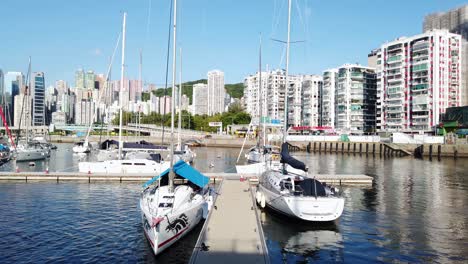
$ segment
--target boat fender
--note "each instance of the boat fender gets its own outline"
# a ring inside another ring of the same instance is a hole
[[[256,193],[256,198],[255,196],[257,204],[260,204],[261,193],[258,191]]]
[[[265,199],[265,195],[261,194],[260,205],[262,208],[265,208],[266,203]]]

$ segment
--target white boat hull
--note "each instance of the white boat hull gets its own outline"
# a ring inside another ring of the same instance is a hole
[[[90,148],[89,146],[79,145],[75,145],[72,149],[74,153],[88,153],[90,152]]]
[[[344,198],[338,197],[323,197],[303,196],[283,195],[271,191],[260,184],[257,189],[261,194],[264,200],[264,202],[268,207],[286,215],[307,221],[334,221],[340,217],[344,208]]]
[[[236,169],[237,173],[242,174],[257,174],[259,175],[263,173],[268,169],[277,170],[282,170],[282,166],[284,166],[278,161],[274,161],[268,162],[269,161],[265,162],[255,163],[244,165],[236,165]],[[305,173],[301,170],[295,169],[288,165],[286,165],[286,170],[291,173],[299,175],[305,175]]]
[[[132,160],[109,160],[101,162],[79,162],[79,172],[86,173],[103,173],[110,174],[114,173],[133,174],[153,174],[157,175],[168,169],[170,166],[169,162],[162,162],[160,163],[155,161],[144,159],[136,159]]]
[[[22,162],[23,161],[28,161],[43,160],[47,158],[48,156],[48,154],[46,150],[42,149],[25,149],[19,150],[18,148],[16,155],[16,161]]]
[[[145,235],[155,255],[157,255],[169,247],[187,234],[199,223],[206,213],[208,204],[205,197],[200,194],[194,194],[192,189],[187,186],[178,186],[173,193],[168,192],[168,186],[162,186],[156,191],[154,195],[145,195],[144,193],[140,199],[140,206],[143,226]],[[162,208],[159,204],[164,202],[160,198],[171,194],[175,197],[172,207]],[[153,205],[153,211],[157,210],[157,213],[151,213]]]

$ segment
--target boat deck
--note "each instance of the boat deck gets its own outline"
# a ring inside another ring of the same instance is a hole
[[[266,248],[262,227],[258,216],[257,207],[254,202],[250,185],[248,181],[230,180],[224,180],[221,186],[220,193],[216,200],[215,205],[200,234],[198,241],[191,258],[190,263],[221,263],[225,264],[232,263],[269,263],[268,252]]]

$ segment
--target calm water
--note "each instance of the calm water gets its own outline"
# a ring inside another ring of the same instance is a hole
[[[335,223],[320,225],[294,221],[268,211],[262,211],[262,220],[272,263],[344,262],[348,263],[365,262],[435,262],[440,263],[468,261],[468,182],[468,160],[456,160],[428,161],[409,158],[384,159],[362,156],[325,154],[310,155],[300,154],[299,158],[306,161],[314,173],[366,174],[374,177],[374,185],[365,187],[343,187],[346,199],[345,210],[341,218]],[[165,253],[155,258],[143,235],[137,203],[142,184],[96,183],[10,183],[0,183],[0,263],[83,262],[136,262],[185,263],[189,258],[197,237],[200,227]],[[236,149],[198,148],[195,166],[203,171],[232,172],[238,153]],[[0,169],[14,171],[17,165],[21,171],[35,170],[68,171],[76,169],[78,161],[87,158],[71,154],[71,145],[59,144],[59,148],[48,162],[36,162],[36,166],[8,164]],[[214,163],[214,168],[208,168],[208,163]]]

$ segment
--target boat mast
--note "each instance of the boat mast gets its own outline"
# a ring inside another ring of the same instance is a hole
[[[122,123],[123,119],[122,115],[123,115],[122,111],[123,105],[123,97],[124,79],[125,57],[125,52],[126,30],[126,12],[124,12],[123,17],[123,21],[122,42],[122,49],[121,70],[121,77],[119,95],[119,142],[118,159],[121,160],[121,154],[123,145],[122,138]]]
[[[264,135],[265,123],[265,120],[263,120],[263,96],[262,91],[263,91],[262,86],[262,69],[261,65],[262,61],[261,59],[262,45],[262,38],[260,33],[260,37],[259,56],[259,102],[260,100],[259,107],[259,120],[258,127],[259,129],[260,125],[262,122],[263,121],[263,135]],[[258,139],[257,145],[260,145],[260,136]],[[265,146],[265,141],[264,136],[263,137],[263,146]]]
[[[288,98],[289,78],[288,79],[289,71],[289,58],[290,36],[290,28],[291,6],[291,0],[288,0],[288,29],[287,33],[286,52],[286,56],[285,83],[284,104],[285,104],[284,109],[284,118],[283,139],[283,143],[286,143],[287,139],[287,137],[288,131],[287,133],[288,125]],[[287,171],[286,170],[286,163],[283,163],[283,172]]]
[[[291,0],[288,0],[288,29],[287,33],[286,52],[286,57],[285,80],[285,84],[284,105],[285,103],[284,110],[284,119],[283,138],[283,143],[285,143],[286,142],[288,125],[288,101],[289,75],[289,62],[290,34],[290,30],[291,8]]]
[[[139,88],[141,95],[143,92],[142,73],[142,50],[140,47],[140,56],[139,73],[139,80],[140,90]],[[141,108],[140,110],[141,105],[139,105],[138,108],[138,117],[137,122],[138,136],[138,140],[140,140],[140,114]]]
[[[32,86],[33,82],[32,81],[31,62],[31,57],[29,57],[28,75],[29,81],[29,88],[27,85],[25,90],[26,96],[26,118],[25,116],[26,122],[26,144],[29,143],[29,129],[31,121],[30,110],[30,93]]]
[[[172,87],[171,110],[171,131],[170,154],[170,160],[169,183],[169,190],[173,192],[173,180],[175,176],[173,167],[174,163],[174,117],[175,113],[174,111],[175,107],[174,103],[175,101],[175,93],[176,71],[176,34],[177,12],[177,0],[174,0],[173,5],[174,5],[173,12],[173,42],[172,57],[173,55],[172,62]]]
[[[182,93],[182,48],[180,48],[179,51],[179,57],[180,55],[179,62],[180,62],[179,69],[179,80],[178,99],[178,112],[179,110],[178,117],[178,145],[180,149],[178,150],[182,150],[181,139],[181,135],[182,115],[181,103]]]

